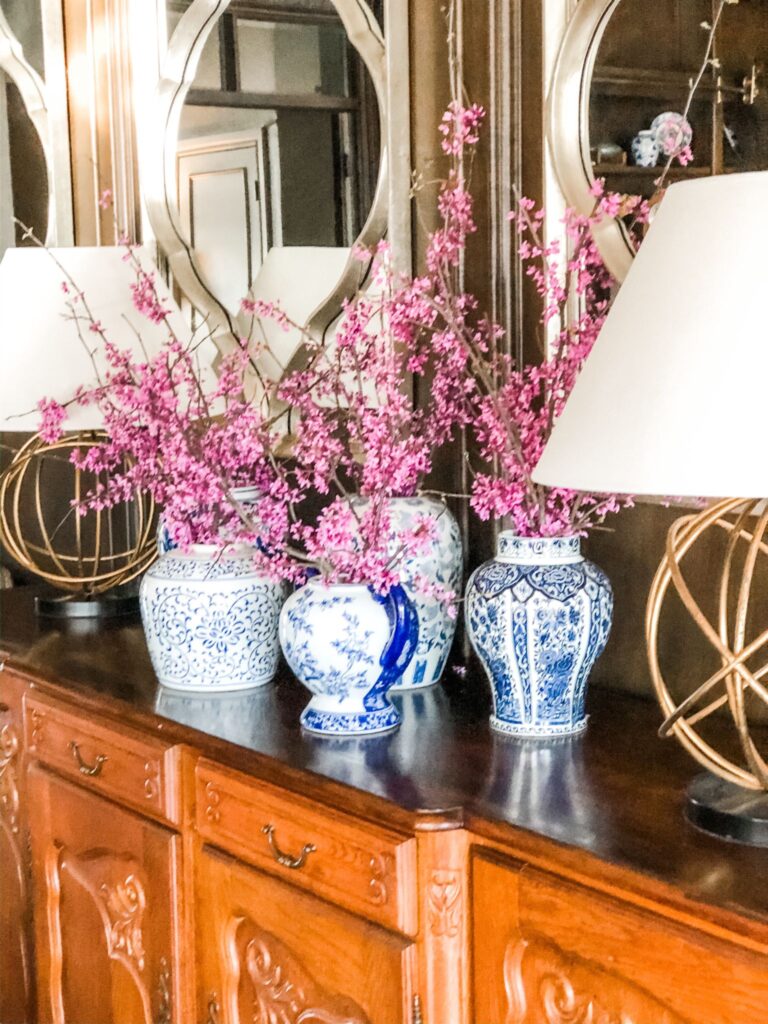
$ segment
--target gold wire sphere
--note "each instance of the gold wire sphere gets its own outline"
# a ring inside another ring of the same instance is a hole
[[[726,498],[700,513],[683,516],[670,527],[664,557],[651,586],[646,613],[646,639],[653,684],[666,718],[660,729],[661,735],[674,734],[692,756],[713,773],[748,790],[768,790],[768,764],[759,751],[750,730],[747,697],[768,708],[768,690],[762,681],[768,673],[768,660],[756,668],[754,664],[768,642],[768,629],[763,629],[752,640],[746,637],[754,579],[759,557],[768,555],[765,533],[768,526],[768,506],[762,501]],[[674,699],[660,669],[658,654],[659,625],[664,599],[671,584],[702,634],[716,652],[721,667],[679,702]],[[717,587],[717,623],[711,622],[691,593],[680,566],[686,554],[710,530],[725,531],[725,550]],[[719,751],[695,727],[721,708],[728,710],[735,726],[744,761],[741,765]]]
[[[97,483],[97,477],[75,467],[70,461],[71,451],[101,444],[107,436],[102,432],[94,431],[65,437],[49,445],[36,434],[20,448],[0,478],[0,539],[11,556],[24,568],[60,589],[85,594],[98,594],[134,579],[147,569],[156,557],[154,501],[145,495],[111,509],[90,511],[83,517],[72,508],[72,501],[79,501]],[[101,476],[100,482],[108,486],[108,481]]]

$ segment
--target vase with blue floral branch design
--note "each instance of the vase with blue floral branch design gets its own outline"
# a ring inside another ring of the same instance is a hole
[[[384,596],[363,584],[328,584],[313,578],[288,598],[280,615],[280,640],[288,665],[313,696],[301,716],[301,726],[312,732],[327,735],[359,735],[387,731],[400,725],[400,716],[387,695],[410,661],[418,643],[418,619],[412,603],[403,587],[395,586]]]
[[[246,544],[220,548],[214,545],[194,545],[188,550],[174,549],[162,555],[143,576],[140,589],[141,614],[151,660],[160,684],[173,689],[209,693],[249,689],[269,683],[276,672],[279,657],[278,620],[284,597],[283,585],[270,578],[255,565],[252,548]]]
[[[526,737],[548,737],[578,733],[586,727],[585,700],[588,675],[606,644],[611,627],[613,603],[611,587],[605,574],[581,555],[579,537],[520,537],[506,530],[499,537],[496,558],[477,568],[468,582],[465,612],[468,634],[491,682],[494,710],[490,725],[500,732]]]

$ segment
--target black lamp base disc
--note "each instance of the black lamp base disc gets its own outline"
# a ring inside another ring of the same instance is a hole
[[[120,616],[135,615],[139,614],[139,599],[137,589],[128,588],[125,593],[114,591],[92,596],[72,595],[40,596],[35,597],[35,612],[41,616],[63,619],[102,619]]]
[[[696,827],[720,838],[747,845],[768,847],[768,792],[748,790],[709,773],[705,773],[696,777],[688,788],[687,795],[686,817]]]

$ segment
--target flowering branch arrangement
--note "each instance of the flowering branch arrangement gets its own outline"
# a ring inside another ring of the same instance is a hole
[[[125,260],[131,264],[134,280],[131,286],[132,305],[140,315],[165,330],[165,341],[149,353],[137,333],[141,355],[113,343],[104,325],[96,319],[86,297],[60,262],[65,309],[90,357],[95,383],[82,387],[64,404],[45,398],[40,401],[42,440],[54,443],[65,430],[68,405],[97,406],[103,420],[106,439],[72,453],[72,462],[96,481],[74,504],[77,514],[117,506],[146,491],[162,509],[165,527],[177,546],[241,541],[268,547],[285,533],[285,507],[273,452],[277,444],[274,427],[260,405],[244,399],[243,382],[250,360],[250,348],[245,341],[221,360],[216,377],[203,369],[199,353],[208,338],[194,333],[184,342],[175,331],[170,311],[160,297],[154,272],[146,269],[133,245],[124,240]],[[233,495],[234,488],[257,487],[262,496],[258,503],[258,526]]]
[[[393,317],[398,342],[408,349],[416,365],[424,352],[440,351],[439,383],[445,394],[460,394],[466,403],[456,419],[469,427],[484,467],[473,474],[471,504],[480,518],[506,518],[520,536],[558,536],[583,533],[632,500],[614,495],[591,495],[540,486],[532,480],[533,471],[607,312],[612,283],[593,239],[593,227],[603,218],[632,213],[638,220],[648,215],[640,199],[603,194],[602,182],[594,187],[595,209],[588,218],[568,211],[564,223],[569,252],[562,254],[560,240],[544,240],[545,211],[521,196],[511,217],[518,235],[518,251],[542,301],[542,355],[540,363],[518,367],[504,347],[504,331],[479,313],[477,300],[459,287],[460,269],[469,236],[476,230],[466,172],[483,118],[482,108],[452,103],[441,124],[444,152],[452,158],[452,172],[440,191],[441,226],[431,236],[426,254],[427,274],[402,283],[395,299]]]
[[[305,367],[272,382],[262,380],[258,398],[246,398],[246,381],[259,347],[249,337],[221,361],[216,379],[206,383],[196,356],[201,340],[181,341],[158,294],[154,275],[144,269],[131,244],[125,251],[134,268],[133,305],[143,316],[167,329],[167,339],[157,352],[139,359],[114,345],[71,279],[63,283],[68,309],[87,348],[93,339],[107,361],[94,386],[80,389],[71,401],[99,405],[109,439],[72,457],[78,466],[104,478],[80,502],[78,511],[109,507],[147,490],[162,508],[168,532],[178,545],[248,542],[271,575],[299,582],[313,569],[329,582],[363,582],[384,593],[400,581],[405,561],[425,550],[435,526],[425,515],[403,527],[395,524],[390,501],[419,493],[431,469],[434,452],[466,428],[472,433],[482,465],[473,475],[471,505],[481,518],[507,518],[520,536],[557,536],[588,531],[631,499],[541,487],[531,474],[605,317],[612,284],[592,238],[592,227],[605,216],[646,216],[639,200],[605,194],[597,183],[592,216],[565,215],[568,254],[544,237],[544,211],[519,197],[512,217],[519,253],[542,301],[542,359],[534,365],[517,366],[505,348],[502,329],[480,314],[476,298],[461,288],[461,264],[475,224],[467,174],[484,116],[482,108],[453,101],[441,121],[442,147],[453,167],[439,194],[440,225],[429,237],[424,274],[409,278],[395,273],[386,244],[363,256],[374,260],[373,286],[346,304],[331,343],[318,340],[290,320],[278,305],[247,299],[242,306],[256,324],[266,317],[303,334]],[[66,409],[50,400],[42,400],[43,432],[50,440],[62,432]],[[297,422],[290,459],[277,459],[280,418],[288,415]],[[426,404],[414,410],[406,383],[410,377],[425,380]],[[262,496],[246,510],[232,492],[239,486],[256,486]],[[445,601],[452,599],[433,582],[418,579],[415,585]],[[306,508],[319,499],[323,506],[308,517]],[[275,405],[290,411],[270,415]]]

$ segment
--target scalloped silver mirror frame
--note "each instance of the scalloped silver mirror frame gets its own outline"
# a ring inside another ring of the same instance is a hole
[[[169,43],[156,92],[156,100],[141,159],[141,174],[148,218],[158,244],[167,259],[173,277],[191,303],[206,318],[207,328],[221,352],[227,352],[238,329],[236,320],[211,291],[192,248],[185,236],[176,200],[176,151],[181,114],[186,97],[193,82],[203,49],[218,20],[232,0],[194,0],[177,24]],[[389,157],[392,135],[389,116],[388,56],[383,35],[372,11],[363,0],[332,0],[352,44],[360,55],[371,77],[379,109],[381,148],[378,178],[370,211],[355,245],[374,246],[387,232],[389,220]],[[365,275],[366,267],[352,254],[336,287],[309,318],[306,328],[313,337],[321,338],[341,309],[343,300],[355,294]],[[291,370],[301,359],[298,353],[288,366]]]
[[[590,190],[595,180],[590,154],[589,129],[589,107],[591,86],[598,49],[606,27],[621,0],[581,0],[566,26],[551,79],[547,102],[547,133],[553,167],[567,204],[583,215],[589,215],[594,209],[595,200]],[[619,282],[624,280],[632,264],[635,250],[625,225],[618,219],[606,219],[594,228],[595,240],[609,270]]]
[[[48,100],[45,83],[37,72],[29,63],[24,54],[22,45],[14,33],[4,14],[0,8],[0,68],[15,85],[18,90],[27,113],[39,138],[45,162],[48,191],[48,216],[44,241],[48,245],[55,245],[57,241],[56,179],[55,175]]]

